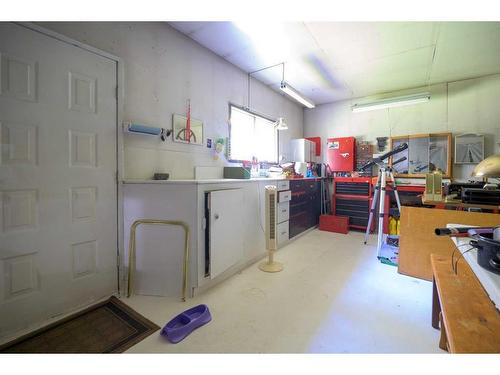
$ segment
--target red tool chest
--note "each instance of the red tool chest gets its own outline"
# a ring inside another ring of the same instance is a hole
[[[355,137],[345,137],[341,138],[327,138],[327,161],[330,168],[333,172],[350,172],[355,170],[355,157],[356,141]]]
[[[333,215],[349,217],[349,228],[361,230],[367,230],[370,209],[372,199],[373,189],[370,177],[335,177],[333,183],[332,210]],[[370,231],[373,231],[375,219],[373,221]]]

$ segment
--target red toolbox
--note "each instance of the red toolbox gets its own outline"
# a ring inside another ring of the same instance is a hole
[[[324,231],[328,231],[338,233],[347,234],[349,230],[349,217],[345,216],[325,215],[320,215],[319,222],[319,229]]]
[[[355,159],[356,141],[355,137],[344,137],[340,138],[327,138],[327,161],[331,171],[336,172],[352,172],[355,168]]]

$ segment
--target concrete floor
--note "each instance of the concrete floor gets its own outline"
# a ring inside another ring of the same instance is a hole
[[[355,232],[345,235],[313,230],[277,252],[276,259],[284,263],[285,270],[276,274],[262,273],[255,264],[204,293],[184,303],[174,299],[158,297],[136,296],[124,301],[162,327],[171,317],[188,308],[201,303],[209,305],[213,321],[200,328],[178,344],[171,344],[156,333],[127,351],[133,353],[333,353],[444,353],[438,348],[439,332],[431,327],[431,305],[432,283],[398,274],[396,267],[381,264],[376,258],[376,250],[374,246],[363,245],[363,234]],[[371,237],[370,244],[376,244],[376,237]]]

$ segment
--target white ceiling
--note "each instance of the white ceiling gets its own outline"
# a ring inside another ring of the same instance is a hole
[[[304,22],[275,22],[258,21],[242,23],[222,22],[170,22],[172,26],[246,72],[250,72],[285,61],[285,80],[303,94],[319,104],[345,99],[368,96],[382,93],[481,76],[500,72],[500,22]],[[251,75],[278,90],[282,73],[281,66]]]

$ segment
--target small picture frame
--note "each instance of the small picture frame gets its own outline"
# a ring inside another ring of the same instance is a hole
[[[455,136],[455,153],[454,164],[476,164],[480,162],[484,159],[484,135],[480,134],[475,134],[469,133]]]
[[[173,140],[176,142],[204,146],[203,133],[203,121],[191,118],[190,121],[189,130],[187,124],[187,117],[178,114],[174,114],[172,127],[173,131]]]

